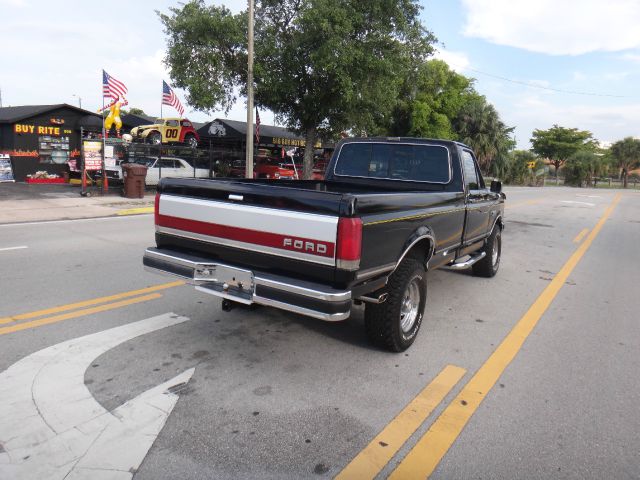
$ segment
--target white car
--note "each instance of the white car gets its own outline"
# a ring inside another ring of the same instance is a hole
[[[155,157],[136,158],[135,163],[147,166],[146,185],[157,185],[161,177],[174,177],[209,178],[209,169],[195,168],[182,158],[174,157],[162,157],[159,159]]]

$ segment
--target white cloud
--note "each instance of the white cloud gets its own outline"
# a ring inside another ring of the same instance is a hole
[[[466,53],[457,51],[450,51],[442,49],[437,49],[434,54],[434,58],[442,60],[446,62],[452,70],[461,73],[470,67],[471,63]]]
[[[579,71],[575,71],[572,75],[572,80],[575,82],[582,82],[586,80],[587,78],[587,76],[583,73]]]
[[[630,74],[630,72],[611,72],[609,73],[605,73],[603,76],[605,80],[610,81],[620,81],[626,79]]]
[[[0,6],[3,7],[18,7],[20,8],[28,6],[28,3],[24,0],[0,0]]]
[[[585,104],[561,105],[539,95],[532,94],[528,95],[501,99],[508,102],[512,108],[504,112],[503,119],[507,125],[515,125],[519,148],[529,148],[528,142],[534,129],[546,129],[555,124],[571,128],[577,128],[591,131],[598,140],[612,142],[628,136],[640,136],[640,104],[623,104],[593,105]]]
[[[605,3],[600,0],[463,0],[467,16],[464,35],[480,38],[496,44],[514,47],[536,52],[554,55],[577,55],[598,51],[618,51],[640,47],[640,3],[636,0],[609,0]]]
[[[620,56],[621,59],[626,60],[633,62],[640,62],[640,54],[628,53]]]

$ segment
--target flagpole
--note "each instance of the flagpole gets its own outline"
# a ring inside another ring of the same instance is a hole
[[[103,86],[102,99],[102,110],[103,110],[101,114],[102,118],[102,137],[103,141],[102,158],[102,172],[103,176],[102,181],[102,192],[105,193],[107,192],[106,175],[105,163],[106,143],[106,138],[105,121],[104,110],[105,106],[104,97],[104,88]],[[104,70],[103,72],[103,78],[104,76]]]
[[[248,18],[248,53],[247,98],[247,119],[246,142],[246,178],[253,178],[253,100],[253,78],[254,22],[254,0],[248,0],[249,5]]]

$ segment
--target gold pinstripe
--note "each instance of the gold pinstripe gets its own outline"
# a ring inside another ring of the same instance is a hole
[[[425,214],[421,214],[403,217],[385,220],[382,220],[365,223],[364,226],[374,225],[394,222],[407,220],[411,220],[430,217],[443,214],[456,212],[460,211],[464,211],[464,209],[456,209],[454,210],[449,210],[438,212],[434,212]]]
[[[381,224],[394,222],[401,221],[418,219],[431,217],[444,214],[457,212],[466,210],[463,208],[461,209],[457,209],[421,214],[403,217],[385,220],[374,221],[372,222],[364,223],[364,226],[376,225]],[[467,210],[471,210],[483,208],[487,208],[487,205],[483,205],[479,206],[471,206],[467,207]]]

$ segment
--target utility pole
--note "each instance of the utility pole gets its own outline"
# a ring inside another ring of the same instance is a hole
[[[71,95],[74,97],[77,97],[79,102],[79,108],[82,108],[82,100],[80,96],[76,94]]]
[[[0,108],[4,107],[3,106],[2,101],[2,91],[0,87]]]
[[[253,78],[254,22],[254,0],[248,0],[248,60],[247,83],[247,119],[246,142],[246,165],[245,174],[246,178],[253,178],[253,90]]]

